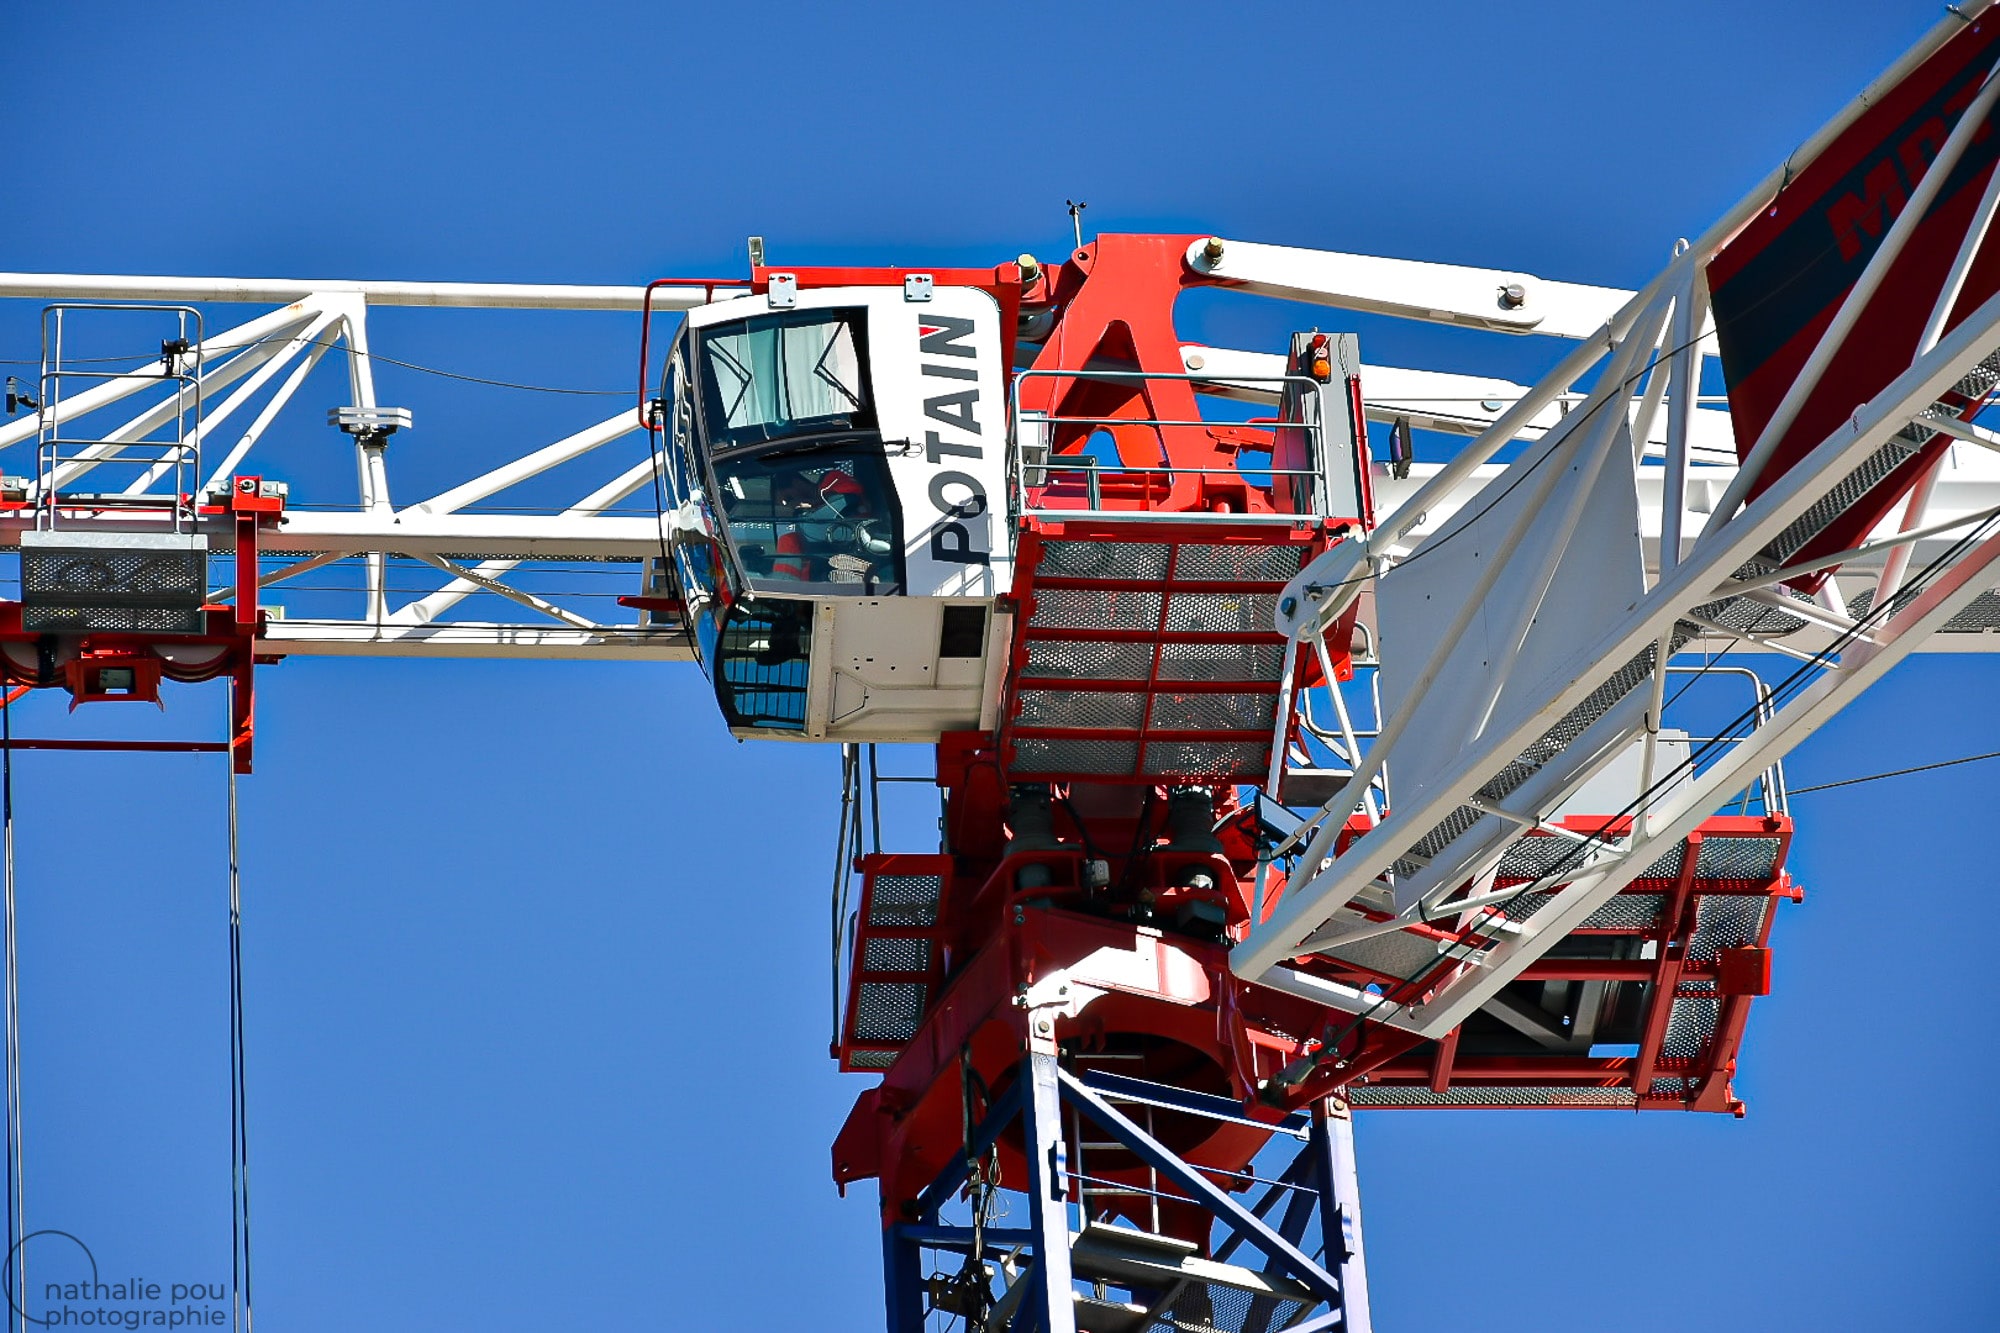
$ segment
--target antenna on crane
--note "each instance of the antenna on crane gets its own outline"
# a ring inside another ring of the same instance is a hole
[[[1080,250],[1083,245],[1081,227],[1081,214],[1088,206],[1087,201],[1066,200],[1068,212],[1072,222],[1075,242],[1075,248]]]

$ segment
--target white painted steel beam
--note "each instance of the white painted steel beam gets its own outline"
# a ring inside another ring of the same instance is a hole
[[[608,625],[589,630],[564,626],[472,622],[380,627],[352,621],[316,619],[284,619],[271,622],[265,636],[274,652],[301,655],[379,657],[410,656],[465,658],[537,658],[691,662],[695,659],[684,635],[674,631]]]
[[[18,273],[0,273],[0,298],[18,297],[57,301],[104,300],[269,303],[291,303],[319,293],[352,293],[373,305],[453,308],[638,311],[644,302],[645,286],[383,281],[321,279],[189,277]],[[663,311],[686,309],[709,303],[707,287],[675,286],[655,289],[651,308]],[[747,283],[718,284],[713,293],[716,301],[750,293]]]
[[[1635,295],[1627,290],[1550,281],[1522,272],[1397,259],[1212,238],[1195,241],[1185,256],[1189,268],[1219,285],[1259,295],[1405,318],[1521,334],[1538,333],[1578,339],[1593,336]]]

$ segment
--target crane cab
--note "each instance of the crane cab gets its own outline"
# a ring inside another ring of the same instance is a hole
[[[807,290],[774,278],[769,291],[691,310],[665,366],[666,535],[700,654],[732,733],[744,737],[861,741],[929,741],[944,731],[991,725],[1007,637],[995,607],[1011,584],[1011,535],[1005,522],[1007,402],[1001,307],[989,292],[965,287],[832,287]]]

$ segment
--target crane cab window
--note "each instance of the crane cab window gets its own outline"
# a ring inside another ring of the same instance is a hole
[[[813,602],[765,599],[749,606],[740,604],[719,617],[710,617],[700,628],[705,659],[710,663],[714,686],[728,725],[734,729],[797,732],[805,728],[809,687],[809,655],[814,607]]]
[[[703,330],[698,338],[704,433],[711,455],[799,437],[874,430],[876,418],[868,384],[864,310],[835,309],[764,315]]]
[[[699,456],[709,475],[715,515],[727,529],[736,564],[754,592],[884,595],[901,593],[904,582],[899,509],[882,442],[871,388],[864,308],[837,308],[763,314],[694,331],[693,354]]]
[[[825,448],[732,456],[714,463],[722,506],[742,568],[755,587],[797,592],[805,585],[839,585],[839,591],[889,595],[901,591],[900,543],[885,459],[878,444],[867,449],[831,444]]]

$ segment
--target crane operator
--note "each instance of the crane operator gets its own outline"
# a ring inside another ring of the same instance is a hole
[[[859,481],[842,470],[829,469],[815,476],[804,470],[773,479],[771,492],[777,527],[772,575],[804,582],[862,583],[894,583],[892,528]]]

